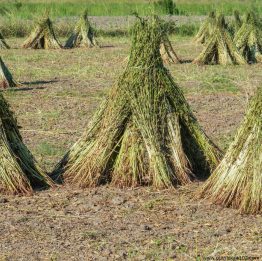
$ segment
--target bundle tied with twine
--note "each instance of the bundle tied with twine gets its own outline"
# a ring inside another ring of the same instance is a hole
[[[82,137],[68,152],[54,170],[53,176],[67,182],[75,184],[81,187],[91,187],[109,182],[115,186],[126,187],[132,187],[142,185],[149,185],[159,188],[164,188],[179,184],[186,184],[197,178],[208,176],[218,163],[221,155],[220,151],[210,140],[199,125],[190,108],[182,92],[178,87],[167,69],[163,66],[163,62],[159,51],[164,31],[162,21],[154,15],[147,20],[140,18],[135,24],[132,30],[132,46],[128,64],[123,74],[119,79],[117,84],[112,88],[91,121],[86,131]]]
[[[198,193],[198,196],[210,199],[213,202],[217,204],[221,204],[227,207],[231,207],[239,209],[242,213],[262,213],[262,87],[260,87],[250,103],[246,116],[224,158]]]
[[[247,14],[245,19],[241,27],[237,33],[234,38],[234,42],[237,47],[240,51],[241,54],[243,55],[247,62],[251,63],[262,62],[262,33],[259,24],[260,22],[258,17],[252,12],[251,12]]]
[[[0,163],[0,193],[7,194],[31,194],[34,188],[39,188],[53,185],[52,180],[43,171],[38,165],[30,152],[23,142],[15,119],[12,112],[10,111],[8,103],[5,100],[2,94],[0,92]]]
[[[6,42],[2,34],[1,33],[0,31],[0,49],[10,49],[10,47]]]
[[[37,24],[35,28],[30,35],[25,41],[22,46],[23,48],[40,49],[58,49],[62,48],[60,43],[56,37],[53,27],[52,22],[48,16],[48,12]]]
[[[213,11],[211,11],[208,16],[206,20],[204,22],[200,27],[199,30],[194,39],[196,43],[206,44],[208,41],[214,29],[214,26],[216,18],[216,13]]]
[[[219,15],[216,19],[213,32],[212,33],[209,40],[200,54],[193,62],[197,64],[219,64],[223,65],[242,64],[246,64],[244,57],[240,53],[236,47],[227,29],[227,26],[223,15]]]
[[[0,57],[0,88],[5,89],[11,87],[17,87],[19,84],[14,80],[12,75],[2,59],[1,55]]]
[[[88,19],[88,14],[86,10],[84,13],[76,25],[76,26],[73,32],[67,41],[64,48],[87,47],[85,48],[99,47],[99,45],[95,37],[95,31],[91,25]]]

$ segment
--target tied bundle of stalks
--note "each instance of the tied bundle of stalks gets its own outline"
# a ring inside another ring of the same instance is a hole
[[[35,161],[35,160],[23,142],[15,119],[12,112],[10,111],[9,106],[5,100],[2,94],[0,92],[0,148],[0,193],[9,194],[28,194],[32,193],[34,187],[42,187],[53,184],[52,180],[42,171]]]
[[[83,15],[80,19],[75,28],[74,31],[67,41],[64,48],[87,47],[85,48],[99,47],[99,45],[96,40],[94,30],[91,25],[88,19],[87,11],[85,11]]]
[[[140,18],[135,24],[132,30],[132,46],[128,64],[125,71],[102,104],[92,120],[83,136],[69,151],[61,161],[53,173],[54,177],[61,177],[65,182],[69,182],[81,187],[90,187],[109,182],[113,185],[123,187],[130,186],[149,185],[159,188],[169,187],[178,184],[185,184],[196,178],[208,175],[216,166],[220,158],[220,151],[210,140],[199,125],[183,95],[182,91],[178,88],[168,70],[163,66],[163,62],[159,51],[164,31],[161,22],[158,17],[153,16],[146,20]]]
[[[53,28],[52,23],[48,15],[45,15],[43,19],[38,23],[36,27],[31,34],[25,41],[22,46],[23,48],[42,49],[60,49],[61,45],[55,35]]]
[[[223,15],[217,16],[216,22],[214,26],[214,30],[211,35],[209,40],[201,54],[192,62],[198,64],[219,64],[223,65],[240,64],[246,64],[244,57],[240,54],[238,50],[234,44],[230,35],[226,28],[227,28],[225,20]]]
[[[0,88],[7,89],[5,88],[13,87],[17,87],[19,84],[14,80],[12,75],[5,64],[0,55]]]
[[[7,44],[2,34],[0,32],[0,49],[10,49],[9,45]]]
[[[204,44],[207,43],[214,29],[214,27],[216,19],[216,13],[213,11],[209,13],[208,17],[204,23],[201,26],[199,30],[194,39],[198,43]]]
[[[253,12],[249,12],[251,13],[248,13],[244,22],[239,30],[235,36],[234,41],[235,44],[245,58],[247,62],[251,63],[262,62],[262,34],[259,25],[259,20]]]
[[[262,213],[262,88],[261,86],[251,101],[247,113],[243,122],[239,129],[237,134],[233,142],[229,148],[224,158],[201,189],[198,196],[207,198],[217,204],[221,204],[227,207],[231,207],[239,209],[242,213]]]

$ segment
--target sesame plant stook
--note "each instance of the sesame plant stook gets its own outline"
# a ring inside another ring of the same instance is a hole
[[[223,15],[219,15],[215,20],[214,28],[206,45],[205,45],[203,50],[197,58],[192,62],[198,64],[218,64],[225,65],[242,64],[240,65],[247,64],[243,56],[242,56],[233,42],[232,38],[227,29],[227,25],[225,19]]]
[[[96,41],[94,29],[92,27],[88,19],[87,11],[85,11],[81,18],[79,20],[73,32],[67,41],[65,45],[65,48],[84,47],[88,48],[95,47],[99,47],[98,42]]]
[[[10,111],[8,103],[5,100],[2,94],[0,92],[0,148],[1,146],[0,155],[0,193],[7,194],[28,194],[32,193],[33,189],[43,187],[52,186],[53,184],[52,180],[48,177],[38,165],[32,155],[23,142],[15,119],[12,112]]]
[[[11,87],[17,87],[18,85],[18,83],[14,80],[12,75],[8,68],[3,61],[1,55],[0,57],[0,89],[5,89]]]
[[[40,49],[59,49],[62,47],[55,35],[55,33],[53,27],[52,22],[48,16],[47,14],[40,20],[42,21],[38,22],[35,28],[30,35],[25,41],[22,46],[23,48]]]
[[[262,213],[262,87],[260,87],[250,103],[249,107],[244,120],[233,142],[229,148],[224,158],[202,188],[199,194],[202,197],[210,199],[213,203],[221,204],[227,207],[231,207],[236,208],[245,213]]]
[[[245,58],[247,62],[251,63],[262,62],[262,33],[260,25],[259,26],[260,21],[256,14],[252,12],[251,12],[247,14],[245,19],[241,27],[234,37],[234,42],[241,53]]]
[[[71,148],[57,166],[53,173],[54,177],[81,187],[91,187],[110,182],[113,185],[121,187],[147,185],[159,188],[164,188],[180,184],[186,184],[195,179],[199,179],[208,176],[217,165],[221,157],[221,152],[205,134],[192,112],[182,92],[167,69],[163,65],[163,61],[160,54],[160,46],[165,30],[159,17],[153,16],[147,19],[139,18],[132,29],[132,41],[131,52],[127,66],[123,74],[119,79],[117,84],[110,90],[109,94],[95,114],[81,139]]]

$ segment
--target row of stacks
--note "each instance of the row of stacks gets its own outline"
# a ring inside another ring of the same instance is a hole
[[[24,194],[31,193],[34,188],[52,186],[56,183],[69,183],[84,188],[97,186],[107,183],[120,187],[152,186],[159,189],[188,184],[195,180],[208,179],[196,195],[209,198],[214,202],[229,206],[235,207],[246,213],[262,213],[262,88],[258,89],[256,94],[250,103],[248,112],[232,144],[223,159],[221,150],[213,143],[200,126],[181,90],[176,84],[172,76],[164,66],[160,51],[160,47],[167,34],[163,21],[154,16],[147,19],[140,18],[135,24],[132,31],[132,45],[128,63],[125,70],[102,103],[90,122],[85,132],[78,142],[72,147],[56,167],[50,177],[42,171],[22,141],[15,119],[1,93],[0,96],[1,141],[0,161],[0,189],[1,193]],[[221,16],[218,22],[223,23]]]

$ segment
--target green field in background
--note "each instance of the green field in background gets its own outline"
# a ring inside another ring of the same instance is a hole
[[[158,1],[134,0],[130,1],[126,0],[108,0],[104,1],[96,0],[59,0],[55,1],[47,0],[28,0],[30,1],[20,0],[12,1],[5,0],[0,2],[0,15],[3,17],[13,17],[27,19],[35,18],[42,14],[47,9],[49,9],[51,16],[55,18],[69,16],[74,16],[78,15],[86,8],[89,10],[89,15],[98,16],[115,16],[130,15],[135,12],[139,13],[141,15],[147,15],[152,13],[153,11],[160,15],[163,15],[167,13],[163,5],[159,4],[154,4]],[[225,0],[221,1],[217,0],[178,0],[174,3],[176,4],[174,12],[179,15],[206,15],[211,10],[215,9],[221,11],[226,15],[230,15],[234,9],[238,9],[242,14],[249,9],[253,9],[262,14],[262,0],[234,0],[236,1]]]

